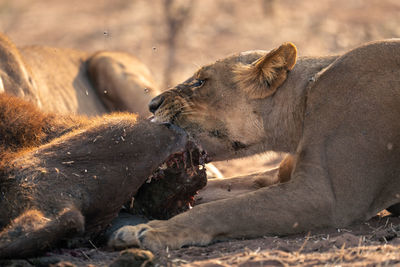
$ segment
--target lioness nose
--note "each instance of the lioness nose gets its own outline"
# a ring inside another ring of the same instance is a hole
[[[162,104],[163,103],[165,98],[163,97],[165,96],[160,95],[156,97],[151,100],[149,104],[149,108],[150,112],[154,113]]]

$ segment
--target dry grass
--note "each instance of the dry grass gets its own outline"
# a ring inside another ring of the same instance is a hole
[[[286,252],[278,250],[266,251],[257,251],[259,252],[250,251],[244,252],[213,260],[209,260],[205,262],[195,262],[181,265],[184,266],[206,266],[206,264],[217,264],[213,266],[300,266],[347,266],[351,267],[360,266],[393,266],[400,263],[400,248],[396,246],[385,245],[379,246],[362,246],[350,248],[343,247],[326,252],[303,253],[293,252]]]

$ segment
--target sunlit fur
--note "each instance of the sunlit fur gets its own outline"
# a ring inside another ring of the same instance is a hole
[[[233,70],[235,74],[234,79],[237,83],[239,87],[247,93],[249,97],[256,99],[264,98],[274,93],[279,86],[286,80],[287,74],[294,66],[296,61],[297,50],[293,44],[289,43],[285,43],[280,47],[272,51],[249,65],[249,64],[238,63]],[[282,50],[284,54],[282,56]]]
[[[158,89],[147,67],[132,55],[121,52],[101,51],[91,54],[82,51],[64,48],[57,48],[42,46],[36,46],[16,47],[13,42],[0,32],[0,92],[4,92],[27,100],[44,110],[66,114],[100,115],[114,111],[127,111],[137,113],[142,116],[150,115],[147,106],[148,102],[159,93]]]

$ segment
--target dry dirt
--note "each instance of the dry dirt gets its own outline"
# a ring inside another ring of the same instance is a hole
[[[232,240],[216,243],[206,247],[188,247],[172,251],[164,250],[155,255],[154,260],[142,266],[191,266],[205,267],[220,266],[294,266],[302,265],[307,266],[393,266],[400,265],[400,218],[390,216],[385,212],[366,222],[361,223],[342,229],[324,229],[302,234],[283,237],[264,237],[247,240]],[[96,247],[94,244],[84,248],[72,249],[60,249],[47,253],[44,257],[15,261],[0,261],[0,266],[47,266],[51,264],[55,266],[141,266],[147,257],[140,257],[141,250],[128,250],[121,252],[115,252],[103,247]]]
[[[292,41],[297,45],[300,55],[319,55],[340,53],[365,42],[378,39],[400,37],[400,1],[396,0],[280,0],[235,0],[176,0],[177,6],[186,6],[191,3],[190,12],[176,37],[176,43],[172,50],[168,45],[171,36],[163,7],[166,0],[147,1],[143,0],[128,1],[124,0],[0,0],[0,31],[5,32],[20,46],[35,44],[82,49],[88,51],[105,50],[120,50],[132,53],[149,66],[160,86],[165,89],[183,80],[201,66],[234,52],[257,49],[269,50],[286,41]],[[192,266],[256,266],[317,265],[364,266],[385,265],[392,266],[400,262],[399,218],[391,217],[377,218],[346,229],[332,229],[303,235],[286,237],[266,237],[258,239],[223,242],[203,248],[186,248],[176,251],[164,252],[156,259],[163,264],[188,264]],[[21,261],[18,266],[30,263],[47,265],[55,259],[68,260],[82,266],[90,264],[106,266],[118,256],[118,252],[107,252],[92,246],[87,248],[55,251],[40,260]],[[255,171],[273,166],[279,161],[280,155],[271,154],[232,162],[221,162],[215,164],[226,177]],[[176,54],[171,65],[171,50]],[[172,9],[178,15],[179,9]]]

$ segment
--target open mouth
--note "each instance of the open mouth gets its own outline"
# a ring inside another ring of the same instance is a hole
[[[184,151],[170,155],[166,161],[148,178],[147,182],[140,187],[134,198],[133,205],[130,205],[130,212],[143,215],[150,219],[167,219],[191,208],[194,204],[194,195],[207,184],[207,179],[205,165],[208,161],[207,153],[199,147],[194,141],[188,141]]]

